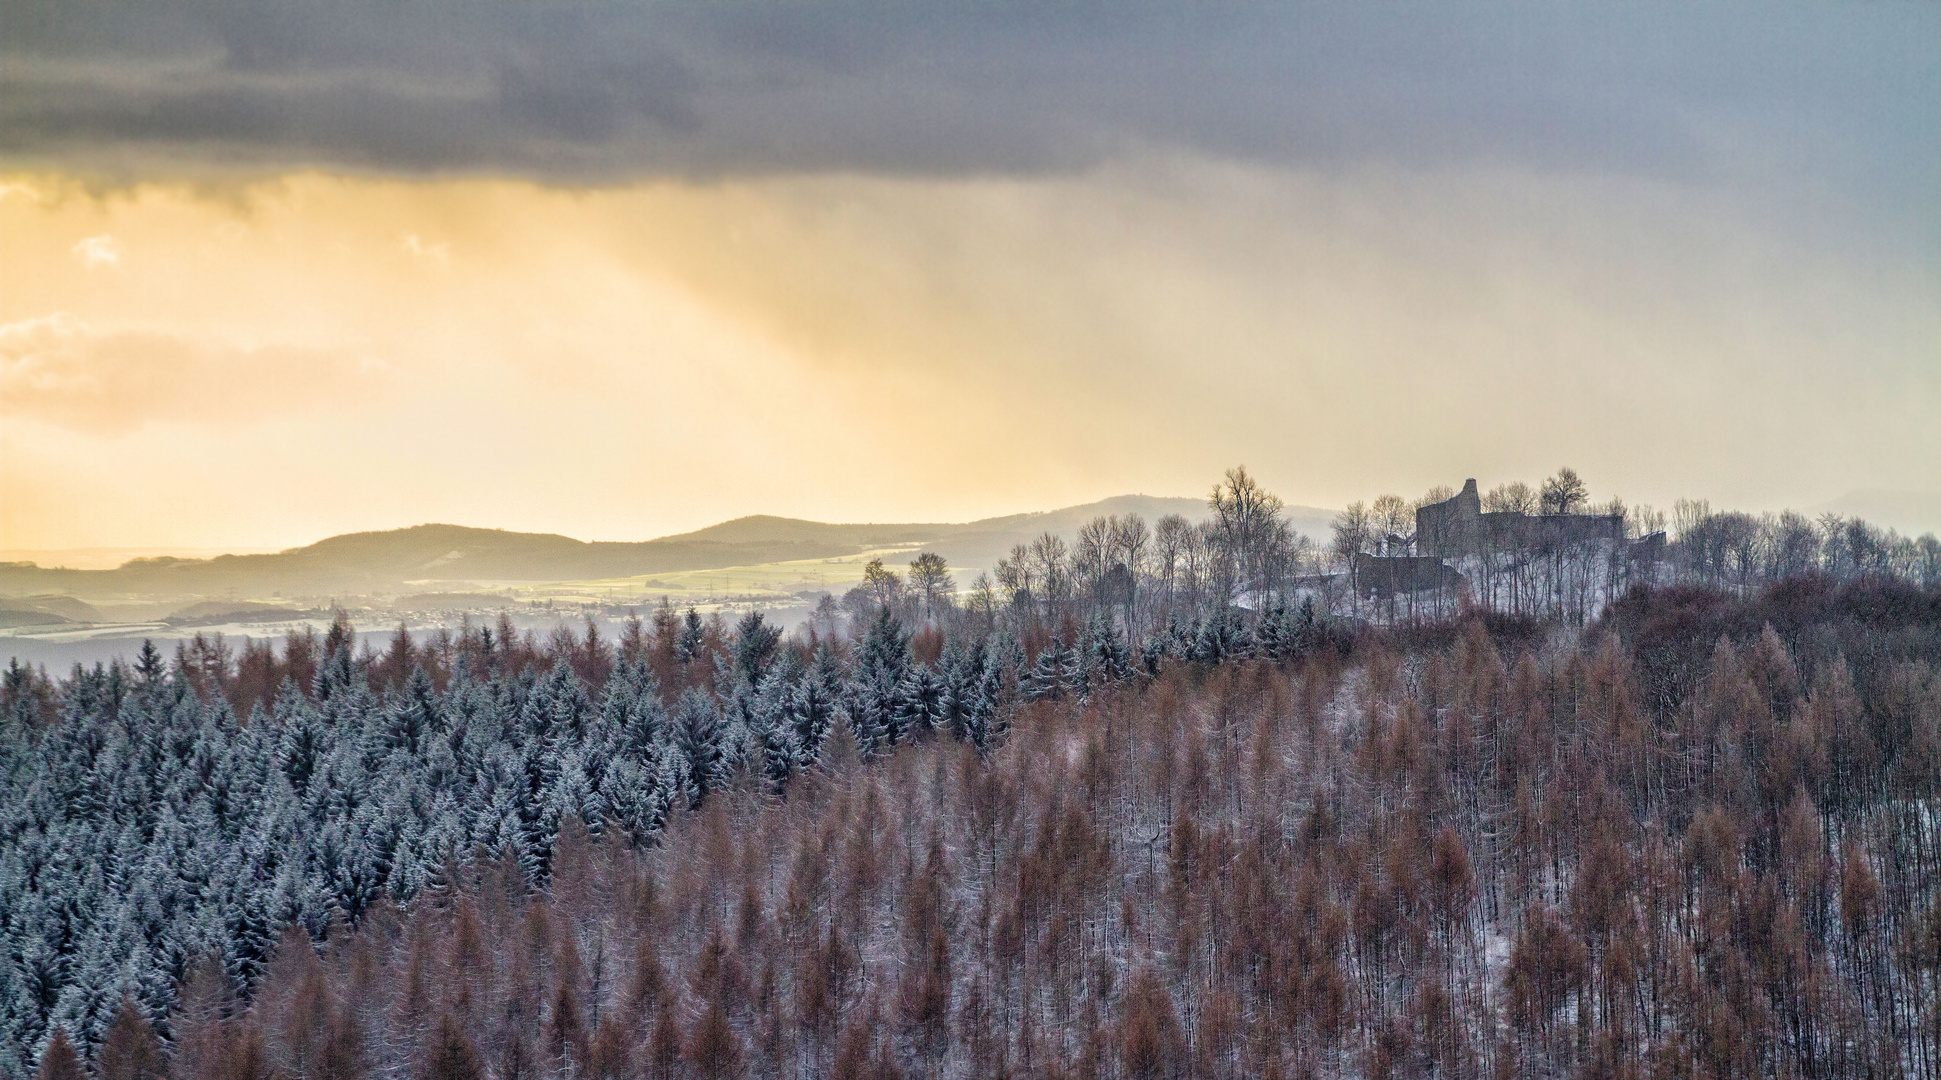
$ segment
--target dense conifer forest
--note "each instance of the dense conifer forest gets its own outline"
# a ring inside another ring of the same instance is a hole
[[[1324,547],[1290,533],[1274,500],[1237,469],[1213,495],[1208,523],[1100,520],[1071,541],[1048,535],[961,592],[934,555],[884,569],[789,636],[754,612],[734,620],[660,608],[608,641],[590,626],[538,640],[500,622],[359,654],[348,623],[274,644],[207,641],[53,679],[15,664],[0,690],[0,1075],[109,1078],[656,1077],[1941,1076],[1941,901],[1934,806],[1941,772],[1941,594],[1926,546],[1849,523],[1723,515],[1689,504],[1668,546],[1637,551],[1660,523],[1617,506],[1625,536],[1482,555],[1461,587],[1369,594],[1346,568],[1409,541],[1352,507]]]

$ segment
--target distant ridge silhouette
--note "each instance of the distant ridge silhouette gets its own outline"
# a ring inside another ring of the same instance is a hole
[[[1093,516],[1138,513],[1150,520],[1175,512],[1196,520],[1207,513],[1201,499],[1124,495],[1077,506],[956,523],[828,523],[766,515],[737,518],[695,531],[638,542],[588,542],[557,534],[520,532],[438,523],[338,535],[280,552],[193,559],[167,557],[136,559],[110,570],[55,569],[20,563],[0,564],[0,595],[68,594],[251,595],[363,595],[418,591],[410,583],[569,580],[645,575],[851,555],[874,548],[918,544],[939,552],[956,568],[986,569],[1014,546],[1048,530],[1068,537]],[[1294,506],[1288,515],[1296,528],[1312,535],[1327,522],[1329,511]]]

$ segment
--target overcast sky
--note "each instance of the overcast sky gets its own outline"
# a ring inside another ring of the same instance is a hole
[[[0,0],[0,547],[281,545],[427,519],[634,539],[757,511],[829,519],[959,519],[1128,493],[1199,494],[1225,466],[1244,461],[1290,501],[1325,506],[1475,477],[1487,485],[1576,465],[1599,495],[1664,504],[1684,494],[1757,509],[1820,504],[1854,488],[1941,491],[1941,8],[1933,4],[1625,6],[1277,5],[688,5],[412,0],[402,3]]]

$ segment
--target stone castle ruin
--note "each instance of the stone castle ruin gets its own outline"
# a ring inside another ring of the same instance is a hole
[[[1456,558],[1513,550],[1540,551],[1586,543],[1624,543],[1625,526],[1622,514],[1549,513],[1532,515],[1516,511],[1483,512],[1476,480],[1468,479],[1460,493],[1447,500],[1416,509],[1415,549],[1418,556]]]
[[[1492,578],[1538,559],[1569,552],[1604,551],[1624,565],[1648,565],[1662,559],[1664,534],[1628,541],[1623,513],[1526,513],[1518,511],[1484,511],[1476,480],[1472,478],[1451,498],[1417,508],[1413,537],[1384,537],[1381,554],[1357,554],[1352,568],[1356,591],[1371,599],[1434,593],[1440,596],[1462,593],[1477,572]]]

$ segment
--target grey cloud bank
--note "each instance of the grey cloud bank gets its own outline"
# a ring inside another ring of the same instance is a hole
[[[1885,204],[1927,198],[1941,170],[1941,10],[1929,4],[1822,7],[1263,5],[701,5],[423,0],[414,3],[4,0],[0,46],[0,149],[9,163],[124,177],[285,168],[507,173],[567,184],[763,172],[1026,173],[1077,168],[1141,148],[1316,167],[1372,161],[1424,168],[1453,162],[1695,178],[1811,174]]]

